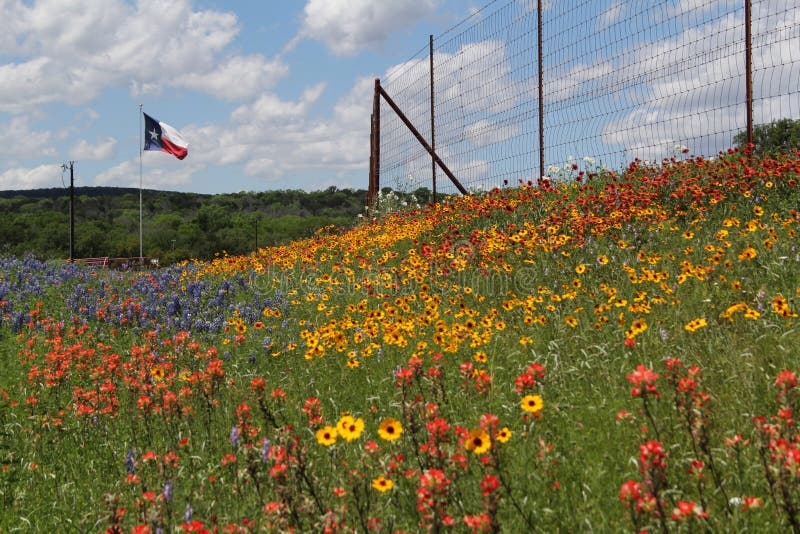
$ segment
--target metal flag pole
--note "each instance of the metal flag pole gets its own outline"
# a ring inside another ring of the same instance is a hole
[[[143,106],[141,103],[139,106],[139,166],[140,181],[139,196],[139,260],[142,264],[144,260],[143,251],[143,232],[142,230],[143,226],[142,219],[143,221],[142,212],[142,189],[143,185],[142,172],[143,137],[143,126],[142,122],[143,112]]]

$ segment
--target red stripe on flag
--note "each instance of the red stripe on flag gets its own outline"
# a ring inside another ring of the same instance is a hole
[[[173,155],[180,160],[184,159],[188,154],[188,149],[184,147],[174,144],[162,135],[161,138],[162,150]]]

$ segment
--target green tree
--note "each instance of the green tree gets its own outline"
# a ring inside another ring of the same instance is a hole
[[[785,152],[796,149],[800,149],[800,120],[785,118],[766,124],[761,124],[753,126],[753,137],[754,151],[757,153],[774,153]],[[737,133],[733,140],[735,145],[742,148],[747,143],[747,131]]]

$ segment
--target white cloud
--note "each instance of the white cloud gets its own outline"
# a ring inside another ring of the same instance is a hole
[[[61,186],[62,170],[60,165],[51,164],[47,164],[31,168],[14,168],[7,170],[0,175],[0,190],[22,190],[42,188],[57,187]]]
[[[191,184],[192,176],[204,167],[200,165],[188,164],[184,162],[172,162],[167,159],[173,157],[162,153],[144,152],[143,156],[146,161],[146,168],[142,173],[142,184],[144,188],[151,189],[168,190]],[[95,176],[94,186],[125,187],[131,187],[138,188],[140,184],[139,161],[127,160]]]
[[[102,160],[112,158],[115,154],[115,148],[118,141],[112,137],[109,137],[104,140],[91,143],[85,140],[81,140],[70,149],[70,159],[77,160]]]
[[[306,89],[299,100],[294,102],[286,101],[271,93],[264,93],[252,104],[241,106],[232,113],[232,120],[240,123],[249,121],[266,122],[304,117],[308,112],[310,107],[317,101],[322,94],[327,84],[326,82],[321,82],[312,87]]]
[[[31,128],[31,120],[29,116],[24,115],[11,118],[8,122],[0,125],[0,155],[22,159],[34,157],[46,157],[55,155],[55,151],[50,145],[53,135],[48,131],[36,131]]]
[[[367,48],[382,46],[389,34],[411,27],[420,20],[433,14],[440,2],[439,0],[397,0],[377,2],[373,0],[308,0],[305,6],[303,26],[301,32],[303,36],[323,41],[335,55],[350,55]]]
[[[374,77],[365,76],[359,78],[355,81],[348,94],[338,100],[334,107],[335,118],[342,123],[355,128],[369,128],[370,115],[372,112],[374,89]]]
[[[227,99],[246,99],[271,87],[289,71],[279,58],[269,59],[261,55],[220,55],[233,41],[239,30],[239,21],[234,14],[208,10],[195,10],[192,0],[173,0],[167,4],[154,0],[140,0],[135,6],[121,0],[39,0],[31,4],[16,0],[6,0],[0,8],[5,31],[0,39],[0,50],[14,60],[0,65],[0,111],[21,112],[49,102],[64,102],[75,105],[89,103],[107,88],[129,86],[134,94],[157,93],[166,87],[185,88]]]
[[[197,72],[189,73],[179,78],[176,83],[184,87],[209,94],[218,98],[229,100],[238,100],[248,98],[264,89],[273,87],[279,79],[285,77],[289,72],[288,66],[279,60],[268,60],[259,55],[232,57],[209,72]]]
[[[356,82],[352,91],[334,106],[334,113],[327,117],[312,117],[312,111],[327,86],[324,81],[308,87],[296,100],[285,100],[272,93],[265,93],[251,103],[240,106],[231,113],[229,122],[222,124],[189,125],[181,130],[192,142],[189,158],[193,164],[203,166],[242,165],[241,171],[246,175],[270,182],[287,177],[293,177],[292,187],[314,188],[320,186],[322,177],[298,182],[296,177],[320,171],[330,181],[332,173],[339,180],[339,185],[351,179],[350,172],[367,169],[369,138],[369,107],[363,107],[362,92],[368,91],[365,78]],[[117,180],[131,170],[123,167],[100,177],[101,181]],[[366,177],[358,186],[364,187]],[[371,107],[369,93],[367,99]]]

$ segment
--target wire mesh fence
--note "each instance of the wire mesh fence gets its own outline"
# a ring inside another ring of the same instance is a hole
[[[468,190],[488,189],[560,174],[566,166],[619,169],[635,158],[652,162],[688,154],[711,157],[734,145],[734,136],[747,128],[746,0],[599,0],[545,1],[542,11],[542,93],[539,97],[537,1],[495,0],[428,43],[408,60],[390,69],[379,83]],[[750,0],[752,108],[753,122],[760,125],[784,118],[800,119],[800,5],[779,0]],[[433,187],[434,174],[439,192],[456,193],[454,185],[432,166],[431,157],[384,101],[380,111],[380,186],[407,191]],[[538,118],[543,113],[542,146]],[[540,147],[544,154],[545,166],[540,170]]]

